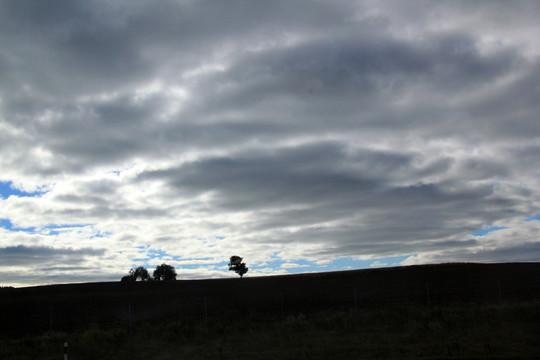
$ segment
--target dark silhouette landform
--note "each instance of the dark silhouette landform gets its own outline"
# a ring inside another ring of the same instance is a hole
[[[69,340],[71,355],[78,360],[102,358],[127,359],[177,358],[202,359],[292,359],[451,358],[532,358],[540,354],[540,263],[501,263],[493,264],[455,263],[260,277],[150,282],[103,282],[0,289],[0,358],[29,358],[52,359],[61,358],[62,344]]]
[[[41,333],[46,330],[71,331],[97,323],[101,328],[122,327],[130,320],[132,324],[141,321],[160,321],[166,319],[200,319],[206,321],[233,316],[251,316],[259,314],[278,318],[331,310],[363,309],[392,304],[405,305],[434,306],[471,303],[482,304],[502,304],[540,300],[540,263],[500,263],[494,264],[455,263],[451,264],[426,265],[273,276],[199,280],[180,280],[169,282],[136,282],[132,283],[110,282],[55,285],[8,289],[0,289],[0,314],[3,333]]]

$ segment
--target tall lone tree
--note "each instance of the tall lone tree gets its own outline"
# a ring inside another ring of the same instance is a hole
[[[157,266],[153,273],[153,277],[155,281],[171,281],[176,280],[177,273],[176,272],[173,266],[166,264],[162,264],[158,266]]]
[[[237,273],[242,278],[244,274],[248,272],[248,267],[246,267],[246,264],[242,262],[243,258],[235,255],[230,257],[230,263],[228,264],[229,268],[229,271],[233,271]]]

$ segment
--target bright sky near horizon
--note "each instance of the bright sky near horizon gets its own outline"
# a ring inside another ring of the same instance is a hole
[[[20,286],[59,283],[118,280],[139,264],[151,269],[164,262],[173,265],[182,279],[235,276],[226,267],[230,255],[244,256],[250,276],[427,263],[534,261],[540,260],[540,1],[379,1],[287,0],[251,1],[129,0],[41,1],[0,1],[0,285]]]

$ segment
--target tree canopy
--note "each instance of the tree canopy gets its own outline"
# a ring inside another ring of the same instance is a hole
[[[153,277],[155,281],[171,281],[176,280],[177,273],[176,272],[173,266],[166,264],[162,264],[158,266],[157,266],[153,273]]]
[[[236,255],[230,257],[230,263],[228,264],[229,268],[229,271],[233,271],[237,273],[242,278],[244,274],[248,272],[248,267],[246,267],[246,264],[242,262],[243,258]]]
[[[128,274],[121,279],[122,282],[137,281],[150,281],[151,279],[147,269],[141,266],[140,266],[135,269],[131,269]]]

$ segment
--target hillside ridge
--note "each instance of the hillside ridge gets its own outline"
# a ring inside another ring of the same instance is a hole
[[[168,319],[204,321],[239,316],[260,316],[283,317],[296,314],[307,314],[326,311],[374,308],[387,305],[428,306],[440,306],[469,303],[497,305],[540,301],[540,263],[447,263],[431,265],[417,265],[387,268],[348,270],[331,272],[220,279],[180,280],[165,282],[111,282],[64,284],[0,290],[0,320],[4,325],[3,332],[41,333],[50,329],[70,331],[96,324],[103,328],[125,327],[128,322],[158,322]]]

